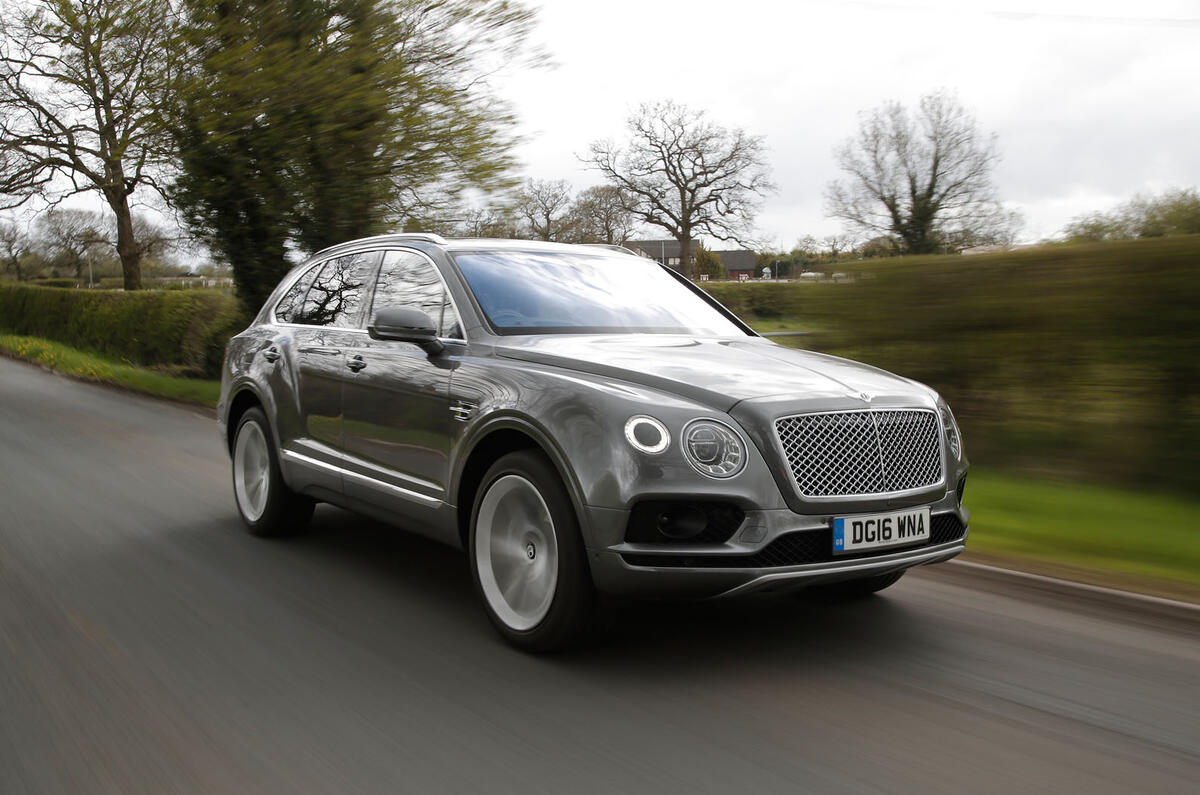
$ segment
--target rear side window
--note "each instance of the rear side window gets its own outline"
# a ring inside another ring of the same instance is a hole
[[[423,257],[413,252],[394,250],[385,252],[373,298],[372,313],[383,307],[394,306],[418,308],[429,316],[441,337],[452,338],[462,338],[458,315],[448,295],[443,282],[433,265]]]
[[[293,285],[284,295],[276,306],[274,314],[277,322],[292,323],[298,322],[296,318],[303,303],[306,294],[320,268],[317,266],[310,269],[296,281]]]
[[[373,266],[378,257],[378,252],[368,252],[339,257],[328,261],[313,280],[301,308],[291,322],[309,325],[351,328],[358,326],[360,312]]]

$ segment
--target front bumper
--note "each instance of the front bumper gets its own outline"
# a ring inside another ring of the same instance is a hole
[[[948,560],[963,552],[968,531],[969,512],[960,506],[951,491],[945,498],[929,504],[935,520],[957,521],[962,532],[940,537],[936,534],[926,544],[840,558],[829,555],[797,565],[745,565],[752,559],[756,564],[764,558],[760,553],[782,538],[797,538],[802,534],[823,544],[834,516],[799,515],[788,510],[750,511],[738,532],[726,544],[690,547],[617,543],[588,547],[593,583],[604,593],[634,596],[700,598],[731,596],[759,592],[798,590],[813,585],[880,575]],[[621,538],[628,512],[593,508],[588,511],[594,537]]]

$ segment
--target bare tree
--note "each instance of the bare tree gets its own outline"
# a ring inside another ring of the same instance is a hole
[[[32,243],[31,239],[19,225],[13,222],[1,221],[0,226],[0,263],[5,271],[11,271],[17,280],[21,281],[24,277],[23,268],[24,261],[31,251]]]
[[[607,185],[589,187],[579,194],[570,210],[574,233],[578,242],[617,245],[624,244],[636,230],[638,224],[629,208],[631,202],[626,194],[619,188]]]
[[[774,189],[767,176],[763,138],[749,135],[739,128],[730,129],[708,122],[703,111],[693,111],[684,106],[669,101],[643,105],[626,121],[631,139],[625,148],[608,141],[593,142],[584,160],[629,198],[628,208],[638,221],[667,230],[680,244],[680,271],[692,278],[691,243],[697,234],[746,243],[762,196]]]
[[[519,236],[519,223],[514,210],[511,206],[502,203],[486,206],[469,208],[464,211],[464,218],[455,224],[450,233],[457,236],[487,238],[514,238]]]
[[[70,268],[78,281],[83,281],[85,268],[88,272],[88,282],[91,283],[96,249],[107,245],[109,241],[103,231],[103,217],[97,212],[68,208],[57,208],[39,216],[35,224],[38,241],[44,259],[54,265]]]
[[[116,216],[117,244],[126,290],[141,287],[140,256],[130,199],[140,187],[159,188],[154,176],[169,154],[161,112],[172,82],[170,63],[171,12],[168,0],[23,0],[0,24],[0,194],[11,198],[7,206],[16,206],[37,195],[56,203],[71,194],[98,191]]]
[[[562,241],[567,235],[567,222],[572,200],[570,185],[564,180],[546,181],[529,179],[517,195],[516,210],[528,226],[529,235],[534,239],[549,241]]]
[[[899,239],[903,253],[921,254],[942,251],[955,241],[970,240],[970,246],[995,240],[1010,233],[1017,218],[998,203],[991,173],[999,158],[995,136],[982,134],[974,117],[950,93],[938,92],[922,96],[915,114],[893,101],[860,116],[860,130],[836,151],[837,164],[847,177],[829,184],[826,195],[827,213],[846,222],[853,231],[865,237],[888,235]]]

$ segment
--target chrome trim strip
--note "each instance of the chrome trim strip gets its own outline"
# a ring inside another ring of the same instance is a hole
[[[435,507],[445,504],[442,500],[380,481],[358,473],[352,472],[341,467],[284,449],[280,451],[283,457],[301,465],[322,469],[340,474],[343,478],[351,478],[371,488],[381,491],[394,493],[398,496],[424,505],[428,507]]]
[[[328,326],[318,326],[278,321],[275,314],[275,309],[294,284],[310,272],[321,267],[334,257],[324,255],[328,252],[347,244],[339,244],[316,254],[312,259],[325,257],[309,268],[299,267],[280,293],[280,297],[271,307],[266,320],[272,325],[287,328],[312,329],[321,328],[360,334],[369,334],[365,328],[355,328]],[[423,251],[401,245],[385,246],[386,240],[381,243],[373,243],[380,248],[369,248],[362,253],[377,253],[381,255],[380,266],[382,268],[382,257],[389,251],[402,251],[414,253],[424,258],[433,269],[439,279],[462,328],[463,318],[443,273],[436,263]],[[445,245],[445,240],[431,240],[435,236],[424,233],[401,233],[418,239]],[[439,337],[442,342],[467,343],[465,338]],[[373,309],[376,284],[371,289],[372,306],[368,308],[368,312]],[[351,241],[356,245],[376,240],[372,238],[367,240]],[[374,279],[378,280],[378,267],[374,271]],[[379,238],[393,238],[397,235],[384,235]]]
[[[366,470],[371,470],[398,478],[418,486],[422,486],[434,491],[445,492],[439,484],[379,466],[363,459],[361,457],[344,453],[343,457],[347,464],[352,463]],[[359,473],[351,472],[351,474],[379,481],[383,486],[391,485],[382,479]]]
[[[400,251],[414,253],[425,259],[437,276],[443,288],[444,293],[454,310],[460,330],[463,326],[463,316],[459,309],[442,271],[429,255],[418,249],[402,246],[392,246],[380,249],[382,255],[379,268],[382,269],[384,259],[388,251]],[[371,294],[371,305],[368,309],[368,314],[374,310],[374,303],[376,295],[375,291],[378,285],[373,286]],[[466,339],[458,338],[442,338],[438,336],[439,340],[460,342],[465,343]],[[375,277],[378,281],[378,272]]]
[[[719,598],[752,592],[774,582],[822,577],[828,575],[839,575],[850,572],[883,573],[949,560],[965,550],[965,545],[961,540],[933,550],[926,550],[921,553],[902,556],[894,555],[883,558],[865,559],[837,564],[822,564],[765,574],[717,595],[711,598]],[[704,571],[721,571],[718,569],[704,569]],[[678,571],[690,571],[686,569],[672,569]]]

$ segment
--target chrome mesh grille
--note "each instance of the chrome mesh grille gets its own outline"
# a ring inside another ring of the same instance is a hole
[[[776,421],[776,430],[801,495],[809,497],[853,496],[896,492],[934,485],[943,479],[939,432],[936,413],[925,410],[866,410],[785,417]]]

